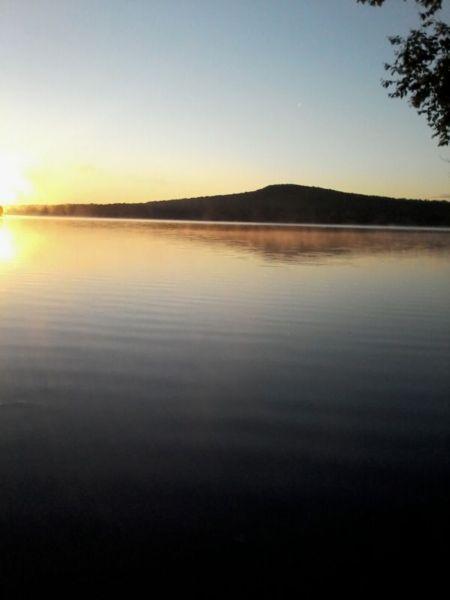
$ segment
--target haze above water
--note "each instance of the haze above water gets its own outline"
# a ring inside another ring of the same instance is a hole
[[[448,461],[450,425],[450,231],[432,231],[227,225],[184,223],[7,218],[0,226],[0,455],[2,490],[0,501],[4,570],[14,579],[46,573],[63,578],[85,575],[120,579],[130,572],[190,564],[192,571],[226,561],[227,568],[268,566],[298,573],[319,561],[327,572],[368,561],[374,566],[399,552],[417,556],[419,540],[431,551],[447,544]]]

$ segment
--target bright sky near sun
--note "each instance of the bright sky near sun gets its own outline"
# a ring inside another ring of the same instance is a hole
[[[252,190],[273,183],[297,183],[357,192],[410,197],[442,197],[450,192],[449,149],[438,148],[425,121],[403,101],[389,99],[380,84],[384,63],[393,57],[386,36],[405,32],[418,23],[415,2],[387,1],[383,8],[364,7],[348,0],[0,0],[0,89],[0,202],[131,202]]]

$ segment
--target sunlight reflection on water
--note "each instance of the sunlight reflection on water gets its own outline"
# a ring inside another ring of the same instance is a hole
[[[13,234],[6,224],[2,221],[0,224],[0,261],[8,262],[14,259],[17,253],[17,250]]]

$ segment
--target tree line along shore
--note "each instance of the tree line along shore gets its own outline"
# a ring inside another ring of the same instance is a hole
[[[33,205],[20,205],[8,207],[8,214],[19,215],[121,218],[257,222],[344,224],[421,226],[450,227],[450,202],[442,200],[421,200],[399,199],[341,192],[322,188],[288,184],[290,185],[272,185],[255,191],[233,194],[138,203],[81,204]]]

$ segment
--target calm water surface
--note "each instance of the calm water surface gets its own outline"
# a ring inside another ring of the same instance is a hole
[[[222,573],[222,585],[234,586],[232,572],[271,573],[279,583],[354,572],[377,573],[407,555],[410,566],[431,553],[438,562],[447,545],[448,527],[450,424],[450,232],[437,231],[214,225],[180,223],[9,218],[0,223],[0,481],[1,571],[5,586],[42,577],[57,580],[128,582],[129,578],[169,571],[174,577],[188,566],[190,578],[201,582],[210,572]]]

